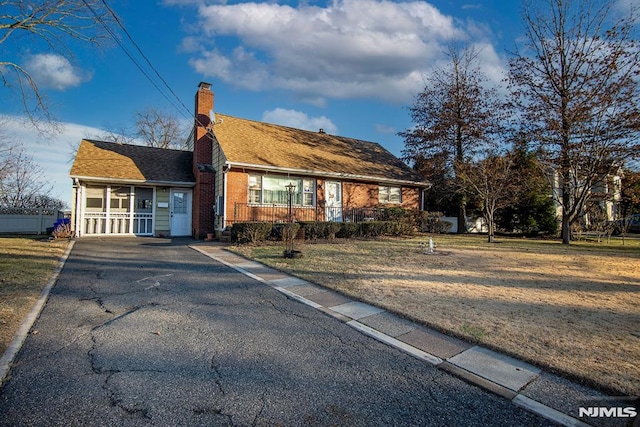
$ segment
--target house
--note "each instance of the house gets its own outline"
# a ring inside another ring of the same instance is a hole
[[[193,155],[190,151],[172,150],[82,139],[70,172],[73,183],[73,196],[72,223],[76,236],[95,235],[124,235],[159,236],[164,235],[187,236],[192,234],[192,193],[196,182],[192,171]]]
[[[297,221],[359,221],[373,218],[378,207],[421,208],[424,191],[430,186],[415,172],[377,143],[327,134],[321,129],[316,132],[265,123],[214,113],[214,96],[209,83],[200,83],[195,99],[195,126],[188,142],[189,151],[167,150],[86,140],[82,142],[71,171],[76,195],[75,220],[76,234],[192,235],[201,238],[210,233],[219,233],[234,222],[253,221],[287,221],[290,211]],[[180,221],[175,215],[190,215],[190,220]]]

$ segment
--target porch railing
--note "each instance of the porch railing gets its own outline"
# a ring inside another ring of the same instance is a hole
[[[325,221],[336,218],[341,220],[338,222],[357,222],[383,220],[389,219],[388,209],[382,208],[371,207],[361,208],[345,208],[339,207],[335,208],[294,206],[292,210],[293,212],[294,221],[300,222],[307,221]],[[233,222],[270,222],[275,223],[288,221],[289,210],[288,206],[280,205],[255,205],[243,203],[235,203],[234,208]]]
[[[153,213],[134,213],[132,218],[131,213],[111,213],[107,216],[107,212],[86,212],[84,215],[84,233],[88,235],[91,234],[129,234],[131,221],[133,219],[133,234],[140,235],[153,235]]]

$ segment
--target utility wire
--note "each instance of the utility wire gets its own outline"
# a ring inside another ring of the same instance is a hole
[[[161,75],[133,38],[118,16],[105,0],[101,0],[104,5],[115,21],[148,65],[154,72],[155,74],[169,91],[188,115],[184,115],[180,110],[179,112],[186,118],[190,118],[191,112],[177,95],[167,82]],[[172,103],[175,108],[176,106]]]
[[[192,119],[191,112],[184,104],[160,74],[124,26],[120,19],[110,6],[106,2],[106,0],[101,0],[109,13],[127,37],[155,74],[169,91],[172,96],[177,100],[178,104],[168,95],[122,42],[110,27],[87,0],[83,0],[83,2],[97,20],[144,76],[158,91],[172,107],[186,119]]]

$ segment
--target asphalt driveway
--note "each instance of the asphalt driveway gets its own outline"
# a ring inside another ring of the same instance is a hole
[[[41,315],[16,360],[8,381],[0,391],[0,426],[55,425],[151,425],[166,426],[191,425],[426,426],[528,426],[547,425],[551,422],[518,408],[509,401],[474,386],[362,334],[335,319],[294,300],[187,247],[188,241],[137,238],[85,239],[77,241]]]

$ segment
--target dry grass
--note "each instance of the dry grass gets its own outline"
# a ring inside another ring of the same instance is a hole
[[[67,241],[50,241],[18,237],[14,238],[6,237],[0,239],[0,355],[6,350],[20,324],[35,302],[52,274],[59,260],[67,247]]]
[[[436,236],[437,250],[435,256],[422,253],[419,245],[425,238],[310,244],[303,246],[305,258],[285,261],[281,256],[283,246],[236,247],[236,251],[278,268],[368,302],[373,303],[447,332],[511,354],[533,363],[619,393],[640,396],[640,240],[613,241],[609,243],[579,242],[567,247],[556,242],[505,238],[492,245],[479,236]]]

